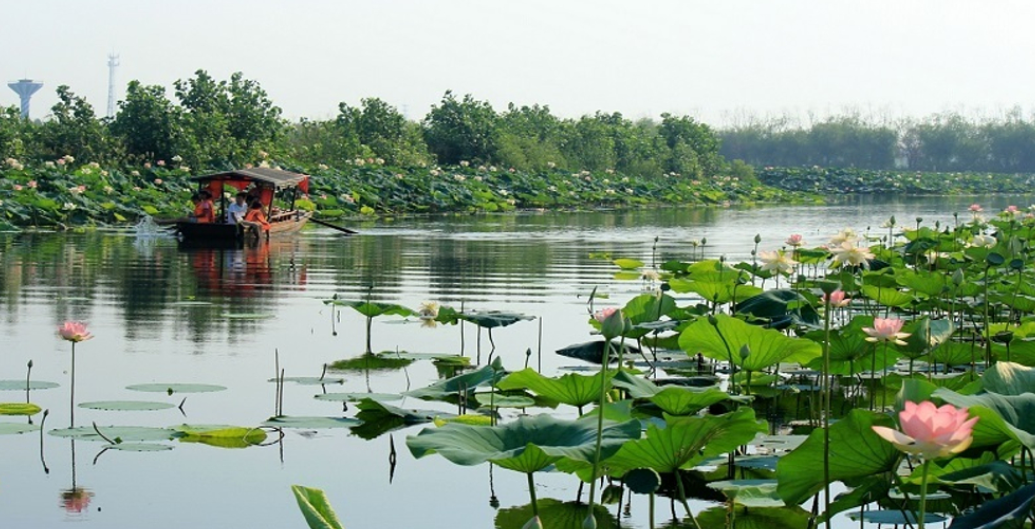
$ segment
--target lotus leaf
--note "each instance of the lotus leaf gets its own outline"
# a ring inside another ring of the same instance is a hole
[[[126,443],[110,444],[105,446],[104,449],[111,450],[115,450],[133,452],[152,452],[172,450],[174,447],[170,445],[159,443],[129,442],[131,443]]]
[[[732,360],[735,365],[750,371],[759,371],[783,362],[792,362],[805,364],[822,354],[821,345],[810,340],[788,338],[779,331],[753,326],[741,320],[725,315],[716,315],[717,324],[713,325],[705,318],[701,318],[686,328],[680,336],[680,347],[690,355],[701,353],[708,357],[719,360]],[[751,352],[745,359],[740,353],[745,347]]]
[[[600,340],[567,346],[555,352],[559,355],[582,360],[598,364],[601,364],[604,356],[605,346],[607,342]],[[615,361],[617,358],[618,351],[621,346],[619,343],[612,342],[609,353],[609,361]],[[626,353],[631,355],[640,354],[640,350],[634,346],[626,343]]]
[[[456,464],[469,465],[491,462],[505,468],[525,473],[531,473],[542,470],[563,458],[588,463],[594,457],[597,431],[595,418],[567,421],[543,414],[518,419],[496,427],[472,427],[451,423],[437,429],[424,429],[418,435],[407,437],[407,444],[412,454],[417,458],[436,452]],[[637,420],[622,423],[607,423],[601,433],[601,457],[605,459],[622,447],[623,443],[639,438],[640,426]]]
[[[872,285],[863,285],[860,289],[863,295],[883,305],[891,307],[904,307],[910,305],[915,299],[912,293],[906,291],[902,291],[889,287],[883,287]]]
[[[870,523],[899,526],[900,525],[906,526],[916,524],[917,520],[916,516],[913,512],[900,510],[869,510],[862,512],[852,512],[848,514],[849,518],[853,520],[861,520]],[[925,513],[925,523],[938,523],[946,521],[947,517],[934,513]]]
[[[492,364],[484,366],[476,370],[434,383],[426,387],[404,393],[407,395],[427,400],[434,399],[440,399],[456,394],[473,392],[475,388],[487,384],[493,384],[502,379],[505,374],[498,357]]]
[[[29,390],[40,390],[56,388],[60,386],[60,384],[52,382],[32,380],[28,382],[24,380],[0,380],[0,391],[9,390],[18,390],[22,391]]]
[[[672,416],[681,416],[693,414],[716,403],[731,399],[731,395],[714,387],[703,390],[677,386],[667,386],[648,399],[666,413]],[[747,399],[737,398],[742,402]]]
[[[151,411],[168,409],[176,407],[174,404],[162,402],[136,401],[99,401],[95,402],[85,402],[78,405],[79,407],[89,409],[115,411]]]
[[[245,448],[263,443],[267,437],[266,432],[259,428],[252,428],[224,425],[182,425],[173,428],[185,434],[178,441],[188,443],[199,443],[222,448]]]
[[[479,407],[506,408],[526,408],[535,406],[536,402],[532,397],[525,395],[509,395],[496,392],[481,392],[473,395],[475,401]]]
[[[724,495],[735,503],[749,507],[783,507],[784,503],[776,493],[777,481],[773,479],[742,479],[740,480],[728,480],[708,483],[708,487],[721,491]]]
[[[371,399],[379,401],[393,401],[400,400],[404,397],[399,394],[367,393],[328,393],[324,394],[318,394],[314,396],[315,400],[345,402],[357,402],[366,399]]]
[[[612,261],[615,265],[624,270],[634,270],[644,266],[644,262],[634,259],[620,258]]]
[[[553,529],[584,529],[583,524],[587,517],[587,505],[583,502],[562,502],[551,497],[537,500],[538,515],[542,523],[541,527],[545,527]],[[522,506],[500,509],[496,515],[494,528],[499,529],[522,529],[526,527],[526,523],[533,517],[533,508],[530,504]],[[594,505],[593,511],[597,529],[616,529],[622,526],[607,510],[604,506]]]
[[[844,419],[830,425],[829,435],[830,439],[830,479],[834,481],[855,479],[894,470],[901,456],[897,449],[874,432],[871,427],[875,425],[893,427],[891,418],[885,415],[854,408]],[[803,444],[780,459],[777,466],[778,492],[787,505],[797,505],[824,487],[824,429],[815,429]]]
[[[898,349],[911,358],[917,358],[948,343],[955,330],[951,322],[945,319],[933,320],[929,317],[924,317],[907,323],[902,331],[911,333],[907,340],[907,345]]]
[[[293,382],[302,385],[314,385],[343,384],[345,380],[341,378],[321,377],[303,377],[285,377],[281,380],[285,382]],[[266,380],[269,382],[277,382],[277,378],[273,378]]]
[[[751,407],[743,407],[723,415],[699,417],[681,417],[665,416],[664,429],[653,423],[648,426],[646,437],[637,441],[627,443],[606,463],[612,476],[618,477],[635,468],[650,468],[660,473],[671,473],[681,468],[689,468],[708,458],[727,453],[750,441],[758,434],[767,431],[764,421],[758,421]]]
[[[0,435],[19,434],[39,430],[39,425],[3,422],[0,425]]]
[[[950,529],[993,529],[1015,523],[1021,523],[1029,514],[1035,501],[1035,485],[1027,485],[1005,496],[983,503],[975,510],[959,516],[953,519]]]
[[[765,292],[737,304],[736,313],[766,320],[771,327],[782,328],[792,324],[799,325],[816,326],[820,325],[820,318],[815,309],[802,294],[794,290],[788,289],[774,289]]]
[[[146,384],[129,385],[125,388],[133,391],[152,392],[163,392],[171,395],[174,393],[193,393],[216,392],[228,389],[224,386],[209,384],[177,383],[148,383]]]
[[[262,426],[277,428],[291,428],[314,429],[339,428],[347,428],[356,426],[361,423],[357,419],[333,417],[297,417],[284,416],[280,417],[273,417],[262,423]]]
[[[351,428],[352,433],[364,439],[373,439],[385,433],[410,425],[429,422],[438,418],[446,418],[453,417],[453,415],[429,410],[406,410],[367,398],[360,401],[356,407],[360,410],[355,417],[364,423]]]
[[[1004,395],[1020,395],[1024,393],[1035,393],[1035,368],[1028,367],[1017,363],[1003,361],[999,361],[988,367],[984,372],[980,380],[982,388],[988,392]]]
[[[599,400],[601,388],[601,377],[597,375],[581,375],[573,373],[566,374],[556,378],[545,377],[531,368],[526,369],[510,374],[498,382],[497,387],[502,390],[527,389],[540,396],[573,406],[581,407]],[[615,376],[609,373],[609,378]]]
[[[459,318],[474,324],[480,327],[489,329],[508,326],[523,320],[531,320],[535,319],[533,316],[499,311],[474,311],[460,313]]]
[[[108,426],[99,428],[105,437],[119,441],[158,441],[171,440],[184,434],[171,429],[164,428],[127,426]],[[91,441],[105,441],[95,430],[93,426],[51,430],[48,434],[60,437]]]
[[[413,363],[413,359],[395,358],[385,355],[369,353],[365,353],[355,358],[336,361],[329,365],[329,369],[344,371],[394,370],[406,367]]]
[[[718,528],[727,527],[727,520],[734,520],[736,529],[801,529],[809,526],[810,520],[809,513],[798,507],[762,508],[752,508],[744,506],[733,506],[732,508],[721,506],[702,511],[697,518],[698,525],[703,528]]]
[[[0,403],[0,415],[27,416],[35,415],[41,411],[41,408],[37,405],[29,403]]]
[[[372,318],[384,315],[395,315],[405,317],[418,315],[413,310],[398,304],[382,303],[376,303],[367,301],[330,299],[323,301],[325,305],[331,305],[341,307],[351,307],[365,317]]]
[[[310,529],[344,529],[334,510],[330,505],[323,490],[292,484],[291,489],[296,499],[298,505]]]

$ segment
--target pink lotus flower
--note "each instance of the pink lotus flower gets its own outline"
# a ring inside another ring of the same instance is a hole
[[[980,205],[975,203],[969,206],[969,211],[975,213],[983,211],[983,209]]]
[[[903,320],[891,318],[874,318],[874,327],[868,327],[861,329],[868,335],[866,340],[872,342],[892,342],[898,345],[906,345],[904,339],[909,337],[911,333],[906,333],[900,332],[904,324]]]
[[[74,321],[67,321],[57,329],[62,339],[73,342],[80,342],[91,339],[93,336],[87,329],[86,323]]]
[[[144,168],[146,169],[150,169],[152,166],[153,165],[149,162],[145,162],[143,165]]]
[[[596,321],[602,323],[609,317],[617,311],[618,309],[614,307],[608,307],[600,310],[596,312],[593,316]]]
[[[23,190],[23,186],[19,185],[20,184],[16,184],[13,186],[13,190],[15,191],[19,191]]]
[[[166,163],[164,160],[158,160],[156,163],[158,166],[163,167],[167,164]]]
[[[842,308],[848,306],[851,300],[852,299],[846,297],[845,292],[839,289],[831,293],[828,297],[825,293],[822,297],[824,304],[829,303],[831,307],[835,307]]]
[[[154,182],[156,185],[160,185],[163,184],[163,180],[159,178],[156,178],[154,181]]]
[[[785,243],[789,246],[796,248],[804,245],[803,236],[800,234],[792,234],[786,239]]]
[[[968,408],[958,409],[948,404],[938,407],[928,400],[917,404],[907,401],[904,409],[899,415],[901,432],[887,427],[873,426],[875,432],[903,452],[921,456],[926,460],[945,457],[962,452],[971,444],[974,424],[978,421],[978,417],[968,418]]]
[[[27,184],[29,188],[34,189],[36,189],[38,185],[36,180],[30,180]]]

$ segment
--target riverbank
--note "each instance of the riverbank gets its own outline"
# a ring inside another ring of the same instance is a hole
[[[754,179],[731,176],[691,179],[672,173],[660,178],[645,178],[605,171],[572,173],[558,170],[525,172],[489,166],[462,165],[447,167],[432,166],[409,168],[391,167],[375,159],[353,161],[341,169],[322,165],[312,168],[283,166],[282,168],[313,175],[309,195],[297,205],[324,218],[359,217],[446,212],[497,212],[521,209],[554,209],[635,208],[661,204],[714,206],[761,203],[817,203],[818,197],[809,193],[792,192],[760,184]],[[33,168],[9,159],[0,170],[0,204],[4,213],[0,227],[8,229],[29,226],[68,227],[133,223],[142,216],[179,217],[190,211],[191,169],[172,162],[129,168],[106,168],[96,164],[77,165],[68,157]]]

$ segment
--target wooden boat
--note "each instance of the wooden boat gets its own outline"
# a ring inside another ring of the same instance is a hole
[[[216,223],[199,223],[187,218],[176,222],[176,235],[181,242],[190,244],[229,243],[259,240],[298,232],[312,216],[312,212],[297,210],[295,204],[300,195],[308,191],[309,176],[272,168],[251,168],[205,175],[192,178],[199,186],[199,191],[208,190],[218,201],[216,205]],[[261,202],[270,226],[269,232],[263,232],[254,226],[246,226],[227,222],[227,208],[233,196],[239,192],[246,192]]]

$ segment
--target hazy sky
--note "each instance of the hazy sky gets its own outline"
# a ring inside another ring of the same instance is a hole
[[[920,116],[951,109],[992,114],[1016,105],[1035,110],[1035,3],[1028,0],[715,0],[711,1],[493,0],[293,0],[167,0],[3,0],[0,4],[0,81],[29,77],[46,83],[33,99],[33,118],[48,115],[57,86],[65,83],[105,115],[108,83],[107,54],[113,50],[122,57],[116,76],[117,98],[129,80],[169,86],[200,68],[223,80],[236,70],[259,82],[288,118],[335,116],[340,100],[356,105],[362,97],[379,96],[417,120],[450,88],[457,94],[470,93],[502,110],[508,102],[549,104],[554,113],[568,118],[605,109],[637,118],[668,112],[693,115],[714,124],[740,114],[826,114],[850,107],[868,114]],[[16,105],[18,95],[5,87],[0,90],[0,105]]]

